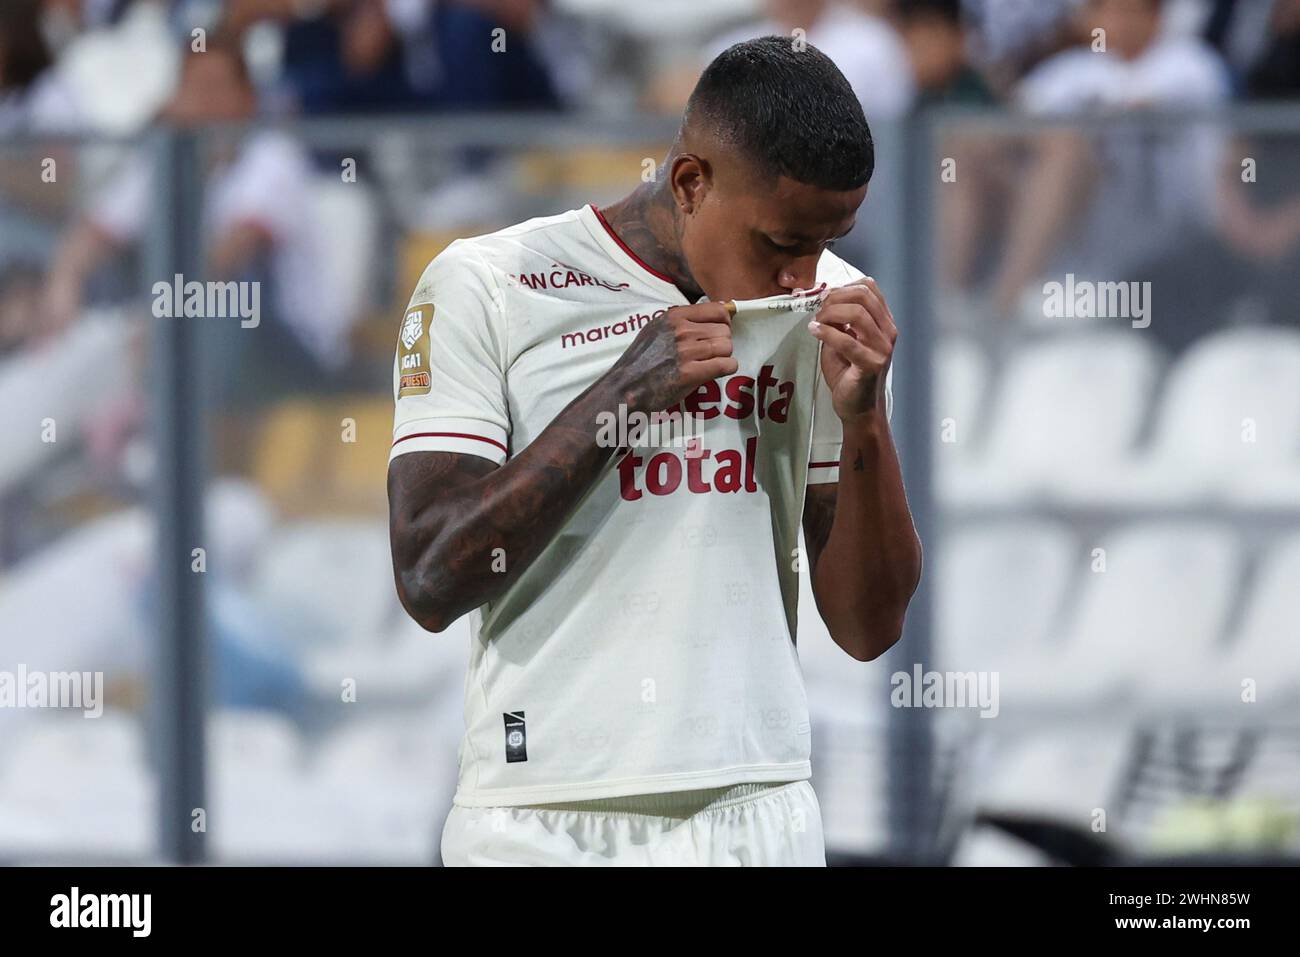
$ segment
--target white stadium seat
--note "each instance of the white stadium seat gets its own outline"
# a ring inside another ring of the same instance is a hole
[[[225,710],[208,717],[208,802],[206,827],[215,858],[228,861],[276,861],[299,862],[329,860],[342,815],[333,813],[330,796],[309,782],[304,748],[296,727],[289,720],[277,714],[247,710]]]
[[[437,700],[455,699],[456,717],[459,721],[471,638],[469,616],[463,616],[438,634],[427,632],[406,616],[393,596],[393,622],[369,642],[360,640],[341,647],[332,646],[308,653],[302,662],[302,671],[308,688],[317,698],[338,700],[344,679],[352,680],[359,700],[397,704],[414,704]]]
[[[1223,666],[1206,675],[1213,680],[1211,692],[1231,710],[1252,715],[1256,707],[1272,713],[1294,714],[1296,702],[1300,699],[1300,543],[1300,534],[1293,533],[1266,553],[1247,599],[1237,633],[1228,647]],[[1243,683],[1248,678],[1255,683],[1255,703],[1242,701]]]
[[[992,667],[1047,642],[1079,554],[1076,541],[1064,525],[1040,520],[1012,520],[969,527],[949,533],[939,544],[936,572],[936,631],[940,666],[964,669]]]
[[[1125,772],[1131,737],[1130,729],[1123,724],[1091,724],[1073,729],[1058,727],[991,748],[970,775],[975,787],[968,799],[973,812],[990,811],[1046,817],[1089,834],[1101,834],[1093,830],[1095,822],[1103,823],[1111,840],[1124,840],[1125,828],[1114,803]],[[968,834],[958,846],[954,863],[961,866],[1045,864],[1043,855],[1027,844],[983,827]]]
[[[1158,713],[1197,708],[1199,701],[1184,676],[1189,671],[1200,673],[1221,665],[1223,650],[1219,643],[1241,574],[1241,559],[1236,538],[1230,531],[1214,523],[1165,521],[1136,524],[1098,537],[1094,547],[1104,549],[1104,570],[1086,570],[1078,608],[1066,630],[1065,652],[1060,662],[1060,679],[1052,693],[1059,704],[1095,707],[1106,702]]]
[[[143,858],[153,853],[156,828],[156,780],[146,764],[143,729],[139,719],[107,709],[99,718],[87,719],[77,714],[47,714],[22,724],[21,734],[0,771],[0,858],[48,859],[58,857],[71,860]]]
[[[1136,459],[1111,470],[1093,490],[1093,496],[1137,506],[1188,504],[1212,498],[1229,498],[1244,504],[1300,504],[1300,331],[1276,328],[1241,328],[1214,334],[1196,343],[1170,372],[1158,405],[1151,445]]]
[[[1149,340],[1134,332],[1061,336],[1020,348],[1008,361],[993,403],[988,439],[970,465],[938,474],[940,498],[955,505],[1010,504],[1029,498],[1049,499],[1067,498],[1108,474],[1118,462],[1131,454],[1145,420],[1148,403],[1161,363],[1161,354]]]
[[[348,859],[422,863],[432,860],[456,785],[457,753],[463,722],[435,703],[435,708],[378,719],[365,719],[328,737],[322,744],[314,766],[314,778],[321,789],[334,794],[354,808],[353,825],[346,834]]]
[[[969,339],[948,335],[935,343],[933,378],[934,397],[932,410],[935,432],[934,463],[936,470],[954,468],[969,460],[983,433],[982,424],[983,405],[989,380],[988,362],[981,348]]]
[[[254,710],[222,710],[209,715],[207,733],[208,760],[215,776],[231,775],[236,777],[256,769],[270,768],[274,769],[293,768],[304,764],[303,748],[297,729],[291,721],[278,714]]]
[[[256,596],[274,613],[289,643],[304,649],[357,640],[370,640],[383,629],[396,601],[387,528],[382,521],[342,520],[318,520],[284,527],[262,554],[255,579]]]
[[[939,543],[935,573],[935,668],[949,671],[998,673],[999,714],[1051,701],[1052,689],[1060,677],[1054,663],[1060,652],[1054,631],[1068,591],[1073,590],[1084,567],[1083,554],[1073,536],[1060,524],[1035,520],[1013,520],[969,527],[951,533]]]

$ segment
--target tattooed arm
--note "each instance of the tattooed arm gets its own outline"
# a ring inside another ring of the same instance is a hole
[[[478,456],[443,452],[409,452],[393,459],[389,468],[390,539],[398,594],[407,613],[429,631],[440,632],[460,616],[500,596],[556,536],[617,449],[597,444],[598,414],[617,413],[621,402],[627,412],[663,410],[679,401],[701,383],[737,371],[731,345],[729,315],[720,302],[674,308],[646,325],[614,366],[573,401],[527,447],[500,467]],[[503,549],[507,571],[494,570],[494,550]]]
[[[836,643],[857,660],[870,661],[889,649],[901,636],[905,611],[920,577],[921,549],[911,521],[896,453],[885,423],[851,436],[846,426],[838,483],[808,485],[803,521],[814,597],[819,611]]]

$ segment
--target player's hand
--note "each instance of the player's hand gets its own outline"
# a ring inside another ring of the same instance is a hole
[[[731,316],[722,302],[712,302],[672,308],[646,325],[608,374],[616,377],[629,410],[649,413],[664,410],[678,402],[704,382],[736,373],[739,365],[732,355]]]
[[[822,341],[821,370],[832,394],[834,408],[841,420],[847,420],[878,410],[885,412],[885,383],[898,333],[893,317],[875,280],[868,278],[829,291],[809,327],[812,334]]]

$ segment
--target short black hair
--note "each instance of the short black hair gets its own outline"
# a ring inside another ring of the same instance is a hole
[[[779,174],[818,188],[839,191],[854,190],[868,183],[874,170],[874,144],[862,107],[850,84],[829,57],[810,44],[795,41],[793,37],[767,36],[732,45],[707,66],[686,105],[683,126],[702,122],[727,143],[740,150],[762,172],[776,179]]]

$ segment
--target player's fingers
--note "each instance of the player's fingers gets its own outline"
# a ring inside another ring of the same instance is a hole
[[[701,361],[688,363],[683,372],[690,381],[705,381],[735,374],[739,367],[738,362],[734,357],[724,356]]]
[[[849,335],[827,324],[817,323],[812,330],[814,335],[854,365],[863,369],[879,369],[887,363],[887,354],[872,348]]]
[[[695,340],[683,344],[679,351],[680,356],[686,361],[698,361],[721,357],[731,356],[733,351],[733,344],[730,337],[721,336],[712,338]]]
[[[879,318],[866,310],[863,306],[857,303],[844,303],[823,308],[817,315],[817,321],[854,338],[866,345],[888,355],[892,344],[889,332],[881,326]]]
[[[675,325],[675,336],[680,341],[685,341],[721,337],[730,337],[732,333],[730,324],[721,322],[689,321],[682,321]]]
[[[874,277],[867,277],[864,281],[865,286],[879,306],[879,311],[873,311],[883,328],[893,339],[897,338],[898,331],[895,320],[882,291]]]
[[[832,290],[823,304],[821,312],[850,304],[860,305],[864,309],[878,327],[883,330],[887,339],[892,343],[897,337],[897,329],[890,311],[879,288],[874,279],[868,277],[849,285]]]
[[[732,316],[725,302],[708,302],[685,307],[679,307],[683,318],[693,323],[721,323],[729,326]]]

